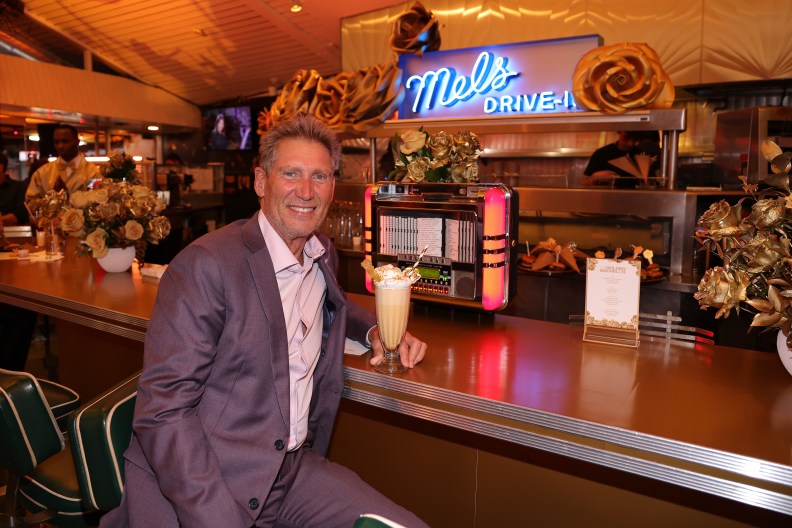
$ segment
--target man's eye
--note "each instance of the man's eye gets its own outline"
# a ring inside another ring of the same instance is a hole
[[[320,183],[324,183],[328,181],[329,181],[330,177],[328,174],[322,173],[316,173],[312,176],[314,180]]]
[[[284,171],[283,174],[284,177],[288,179],[294,179],[298,177],[298,175],[296,171]]]

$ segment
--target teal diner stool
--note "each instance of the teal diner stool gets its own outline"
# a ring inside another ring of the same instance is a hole
[[[47,522],[60,527],[73,527],[92,526],[98,518],[88,514],[83,507],[70,452],[39,381],[29,373],[0,370],[0,470],[5,470],[9,476],[5,495],[0,500],[0,528],[14,528],[28,524]],[[18,517],[19,504],[29,513]]]

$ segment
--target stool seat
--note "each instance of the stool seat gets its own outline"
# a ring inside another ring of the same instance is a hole
[[[80,399],[78,394],[70,388],[57,383],[39,378],[38,381],[45,398],[51,409],[60,430],[65,431],[67,424],[67,418],[69,414],[80,406]]]
[[[67,444],[65,449],[41,462],[31,473],[22,477],[19,490],[21,504],[32,513],[37,513],[46,509],[57,511],[58,517],[47,522],[62,528],[80,528],[98,525],[99,513],[84,507],[81,498],[78,480],[75,473],[71,450]]]

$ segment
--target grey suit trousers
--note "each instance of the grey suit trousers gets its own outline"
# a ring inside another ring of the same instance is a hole
[[[258,528],[334,528],[351,528],[358,517],[365,513],[374,513],[392,520],[408,528],[422,528],[428,526],[406,509],[396,504],[364,482],[354,472],[319,455],[310,449],[303,448],[286,456],[275,483],[254,526]],[[162,495],[154,493],[136,493],[141,487],[127,489],[122,500],[130,502],[122,510],[135,512],[135,517],[130,519],[132,528],[150,528],[156,526],[180,526],[173,508]],[[140,483],[145,482],[145,486],[159,486],[154,476],[127,461],[125,469],[126,473]],[[121,511],[117,508],[102,520],[102,526],[112,526],[112,516]]]

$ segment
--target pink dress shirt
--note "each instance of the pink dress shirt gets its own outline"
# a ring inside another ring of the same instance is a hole
[[[259,210],[258,221],[274,266],[287,329],[289,357],[290,421],[289,441],[286,448],[290,451],[298,449],[306,439],[308,427],[308,417],[313,388],[313,375],[319,355],[321,345],[323,321],[322,307],[326,293],[326,283],[324,277],[315,261],[324,254],[325,249],[315,236],[311,236],[306,243],[303,252],[303,265],[299,263],[279,234],[272,228],[263,212]]]

